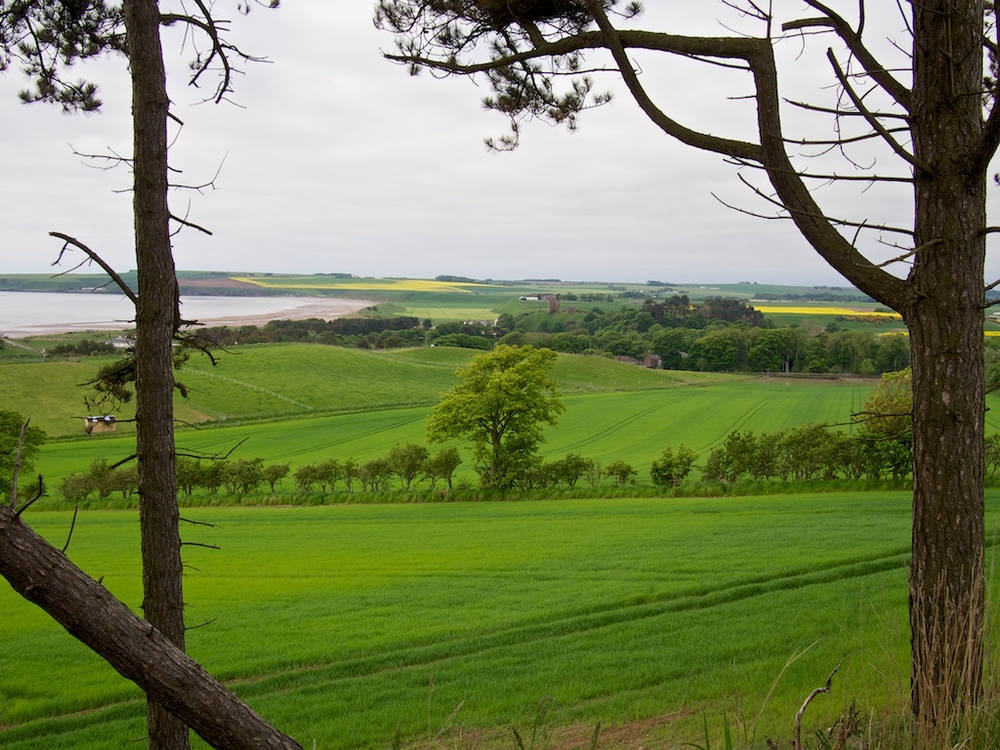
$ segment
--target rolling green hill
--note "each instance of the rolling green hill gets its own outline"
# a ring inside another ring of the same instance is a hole
[[[440,394],[457,382],[455,371],[475,354],[468,350],[440,347],[381,353],[299,344],[243,347],[223,354],[217,367],[200,358],[178,373],[189,389],[189,398],[178,401],[178,451],[188,455],[225,455],[238,446],[234,458],[263,458],[266,463],[289,463],[292,468],[330,458],[365,460],[385,455],[394,444],[425,443],[425,420]],[[573,452],[603,463],[621,459],[637,467],[644,481],[649,464],[666,447],[683,443],[705,455],[735,429],[774,431],[811,421],[843,422],[859,407],[870,384],[860,381],[762,379],[690,372],[656,371],[597,357],[561,354],[553,371],[567,407],[557,426],[548,429],[541,453],[551,460]],[[115,462],[133,453],[132,424],[122,421],[117,434],[83,436],[79,420],[83,391],[76,384],[93,371],[94,363],[84,362],[0,366],[0,386],[19,393],[18,402],[35,423],[61,436],[44,447],[38,467],[53,488],[65,475],[85,470],[96,457]],[[466,451],[457,478],[474,478],[471,458]],[[28,385],[41,379],[51,383],[39,399]]]
[[[378,353],[315,345],[244,346],[223,354],[216,368],[205,359],[196,360],[178,374],[190,391],[189,399],[177,399],[178,450],[189,455],[224,455],[239,446],[232,456],[300,466],[329,458],[365,460],[385,455],[394,444],[425,443],[425,419],[441,394],[456,382],[455,370],[475,355],[469,350],[440,347]],[[775,431],[810,422],[845,423],[861,405],[872,382],[860,380],[771,379],[694,372],[656,371],[597,357],[561,354],[554,369],[567,408],[556,426],[547,429],[541,455],[552,460],[573,452],[603,463],[622,459],[640,469],[640,481],[646,481],[649,464],[668,446],[686,445],[705,457],[732,430]],[[0,366],[0,385],[20,411],[54,436],[42,451],[37,467],[53,487],[66,475],[84,470],[96,457],[116,461],[133,453],[132,425],[123,420],[116,435],[82,435],[83,389],[77,385],[93,373],[96,362],[82,362],[54,362]],[[474,479],[471,457],[461,443],[451,443],[463,448],[464,461],[455,478]],[[987,414],[988,432],[1000,431],[1000,407]]]
[[[448,347],[376,352],[306,344],[243,346],[219,354],[216,367],[205,357],[194,357],[176,376],[189,390],[188,398],[176,397],[177,419],[186,424],[352,412],[408,406],[429,406],[458,381],[454,370],[469,362],[475,351]],[[93,377],[100,366],[112,360],[103,358],[86,358],[75,361],[60,360],[0,365],[0,388],[13,406],[53,437],[82,434],[82,417],[88,413],[83,401],[89,390],[80,385]],[[727,382],[732,376],[686,372],[653,371],[597,357],[560,357],[554,373],[566,394],[609,391],[672,388],[680,385]],[[135,411],[128,406],[116,414],[123,420],[131,419]],[[118,428],[127,433],[133,428],[124,421]]]

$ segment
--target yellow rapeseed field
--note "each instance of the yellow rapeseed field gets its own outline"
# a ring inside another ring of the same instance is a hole
[[[755,309],[765,314],[789,314],[851,316],[880,317],[891,319],[901,319],[900,314],[893,312],[884,312],[861,309],[854,309],[845,307],[823,306],[760,306],[754,305]]]
[[[484,284],[464,283],[460,287],[450,282],[415,279],[351,279],[331,277],[266,278],[252,277],[232,277],[236,280],[249,283],[266,288],[277,289],[338,289],[362,291],[392,291],[472,293],[467,289],[461,287],[478,286],[489,286]]]

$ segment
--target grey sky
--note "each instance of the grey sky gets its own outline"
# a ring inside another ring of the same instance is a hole
[[[182,269],[432,277],[442,273],[496,279],[554,277],[577,280],[736,282],[840,284],[844,281],[811,251],[789,223],[756,219],[723,206],[711,194],[736,205],[768,212],[736,178],[734,167],[668,140],[645,119],[611,75],[596,85],[619,92],[613,104],[582,115],[576,134],[535,122],[523,131],[521,149],[511,154],[488,153],[482,138],[503,133],[507,123],[479,106],[487,90],[463,79],[410,78],[404,69],[384,61],[379,50],[392,48],[392,37],[373,28],[370,0],[290,0],[279,11],[259,11],[233,21],[234,39],[249,52],[269,57],[269,65],[244,65],[234,98],[241,106],[197,104],[202,95],[184,87],[184,66],[172,66],[171,91],[184,125],[171,152],[179,183],[198,184],[211,180],[224,160],[214,189],[172,194],[172,210],[215,232],[211,238],[186,229],[175,240],[176,265]],[[122,269],[133,268],[129,206],[127,170],[100,171],[70,152],[130,151],[128,89],[123,60],[111,60],[83,70],[100,82],[106,108],[99,116],[63,115],[52,106],[18,104],[15,94],[23,83],[13,68],[0,82],[4,175],[0,198],[0,273],[46,272],[59,246],[45,234],[52,229],[74,235]],[[711,90],[719,71],[688,67],[673,75],[651,58],[641,63],[653,92],[670,90],[670,102],[698,108],[691,121],[739,135],[749,135],[738,123],[752,117],[748,103],[725,98],[742,93],[739,85]],[[793,94],[829,96],[827,69],[820,67],[827,41],[813,39],[806,57],[797,41],[783,44],[779,52],[790,64],[782,81]],[[724,12],[720,4],[651,0],[643,26],[664,29],[668,12],[678,13],[699,33],[727,34],[714,18]],[[844,199],[826,187],[836,204],[869,220],[906,224],[910,204],[878,190]],[[169,33],[164,53],[175,62],[186,58],[179,34]],[[850,15],[857,3],[834,3]],[[776,3],[797,12],[801,2]]]

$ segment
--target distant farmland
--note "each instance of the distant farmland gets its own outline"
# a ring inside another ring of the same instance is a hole
[[[475,355],[471,350],[441,347],[377,353],[317,345],[293,344],[242,347],[222,355],[218,367],[198,358],[177,375],[190,391],[188,399],[177,398],[178,444],[185,452],[223,454],[240,444],[234,458],[263,458],[266,463],[288,462],[293,468],[329,458],[366,460],[383,455],[395,444],[425,442],[425,418],[441,394],[457,382],[454,371]],[[827,422],[849,431],[850,412],[859,410],[873,381],[853,378],[816,380],[645,369],[598,356],[560,355],[554,371],[567,407],[556,427],[547,429],[541,455],[552,460],[573,452],[605,464],[617,459],[633,464],[647,482],[649,464],[667,447],[683,443],[706,457],[732,430],[777,431],[806,423]],[[52,488],[66,475],[85,470],[96,457],[116,461],[134,451],[129,408],[120,413],[119,434],[84,436],[82,424],[84,390],[77,385],[91,376],[101,359],[79,362],[46,362],[0,366],[0,386],[35,424],[60,438],[45,445],[38,465]],[[1000,395],[988,397],[998,405],[987,413],[987,432],[1000,432]],[[456,478],[475,479],[468,452]],[[36,382],[48,382],[46,390],[33,387]]]

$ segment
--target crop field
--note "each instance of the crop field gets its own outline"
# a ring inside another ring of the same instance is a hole
[[[348,278],[332,276],[296,276],[253,275],[231,277],[235,281],[250,283],[275,293],[337,295],[378,299],[377,307],[380,311],[432,320],[436,322],[475,320],[493,321],[499,313],[516,313],[547,308],[547,301],[521,301],[519,297],[552,294],[615,295],[626,290],[641,290],[654,296],[659,290],[639,284],[620,284],[522,281],[502,282],[444,281],[424,279],[384,278]],[[581,309],[596,307],[615,310],[625,304],[641,304],[641,299],[619,299],[614,302],[590,302],[566,303]]]
[[[798,326],[807,325],[825,328],[833,323],[840,330],[869,331],[876,333],[905,333],[907,329],[899,314],[873,304],[795,304],[791,303],[753,302],[754,308],[761,312],[776,326]]]
[[[476,352],[449,346],[373,353],[336,347],[292,344],[242,347],[220,353],[215,367],[205,358],[195,356],[176,376],[189,389],[189,397],[174,400],[178,418],[184,424],[241,419],[256,419],[434,404],[441,394],[456,383],[455,369],[468,363]],[[0,365],[0,390],[50,436],[80,435],[88,389],[80,386],[112,359],[88,357],[78,361],[31,362]],[[560,356],[555,373],[565,393],[668,388],[686,384],[704,384],[733,380],[732,376],[645,370],[603,358]],[[128,420],[134,413],[128,405],[118,416]],[[118,428],[127,432],[132,428],[125,422]],[[47,384],[46,389],[37,389],[39,381]]]
[[[189,455],[223,455],[238,445],[234,458],[263,458],[266,463],[289,463],[292,469],[329,458],[366,460],[385,455],[394,444],[425,443],[426,419],[439,395],[457,381],[453,372],[473,355],[468,350],[426,349],[382,355],[319,346],[247,347],[245,357],[234,357],[234,371],[202,365],[181,372],[180,378],[193,390],[185,408],[221,420],[203,429],[180,428],[177,433],[178,450]],[[547,428],[541,455],[552,460],[573,452],[605,464],[618,459],[635,465],[646,482],[649,464],[667,447],[683,443],[705,456],[733,430],[775,431],[812,421],[845,422],[861,404],[871,382],[854,380],[826,381],[741,378],[726,375],[648,370],[602,358],[566,355],[559,358],[553,373],[562,386],[565,409],[556,426]],[[83,436],[51,442],[43,447],[37,468],[54,488],[65,475],[85,470],[96,457],[117,461],[134,452],[134,438],[128,434]],[[455,477],[475,482],[471,455],[462,442],[452,442],[462,450],[464,460]],[[285,417],[270,417],[273,409]]]
[[[765,314],[778,313],[806,315],[849,316],[867,316],[897,320],[901,319],[900,314],[893,312],[876,311],[871,309],[860,307],[829,306],[819,305],[754,305],[755,309]]]
[[[455,369],[469,363],[474,351],[443,347],[376,353],[316,345],[292,344],[243,347],[222,354],[218,366],[198,358],[177,374],[191,392],[188,399],[177,398],[178,450],[192,455],[223,455],[236,448],[233,458],[262,458],[267,463],[290,463],[291,469],[330,458],[364,461],[386,454],[394,444],[424,443],[426,418],[441,395],[456,383]],[[647,481],[649,464],[666,448],[684,444],[705,457],[733,430],[772,432],[811,422],[838,424],[849,431],[849,415],[860,408],[873,381],[762,378],[681,371],[655,371],[599,357],[560,355],[553,370],[566,407],[556,426],[547,428],[541,454],[555,460],[573,452],[603,464],[620,459],[637,467],[640,481]],[[64,476],[85,470],[96,457],[116,462],[134,452],[133,425],[123,420],[117,434],[83,436],[81,422],[85,390],[77,385],[92,376],[101,360],[78,362],[42,362],[0,366],[0,386],[52,439],[43,447],[36,467],[54,488]],[[1000,432],[1000,394],[990,394],[987,432]],[[455,479],[475,482],[471,455],[464,444],[456,442],[464,457]],[[118,415],[126,421],[133,413],[127,408]],[[290,492],[293,482],[286,478],[283,489]],[[33,388],[36,382],[47,382],[46,389]]]
[[[672,747],[697,739],[705,716],[718,728],[724,714],[786,744],[796,709],[843,659],[832,694],[813,702],[806,725],[826,726],[854,699],[863,712],[902,705],[908,685],[907,580],[911,504],[905,492],[824,493],[765,497],[568,499],[519,502],[184,508],[184,540],[210,546],[184,547],[190,653],[306,748],[386,748],[398,729],[404,746],[426,750],[511,747],[511,727],[529,733],[539,705],[547,707],[546,723],[570,737],[561,746],[583,746],[598,721],[608,748],[624,726],[653,732],[644,747]],[[192,393],[178,404],[179,428],[179,452],[225,454],[299,466],[329,458],[367,460],[405,442],[424,443],[426,416],[475,352],[444,347],[378,353],[302,344],[239,347],[223,354],[218,367],[196,359],[177,374]],[[559,355],[554,370],[566,408],[541,450],[551,460],[572,452],[600,461],[627,460],[647,482],[649,464],[666,447],[684,443],[705,457],[731,430],[775,431],[809,422],[846,423],[868,393],[872,381],[771,378],[650,370],[596,357]],[[143,707],[139,691],[8,588],[0,586],[0,746],[14,750],[123,748],[143,738]],[[36,465],[51,487],[99,457],[114,461],[132,454],[135,442],[126,422],[118,435],[79,436],[84,382],[104,359],[0,365],[0,388],[56,438],[43,447]],[[130,510],[83,510],[67,554],[134,609],[141,603],[137,514]],[[60,499],[43,499],[28,512],[27,521],[61,548],[72,522]],[[987,529],[997,529],[1000,490],[987,490]],[[986,431],[1000,432],[1000,394],[991,394]],[[456,477],[474,481],[471,456],[457,441],[465,460]]]
[[[388,747],[398,726],[404,743],[438,737],[433,746],[475,747],[481,732],[510,748],[510,726],[529,732],[538,705],[549,705],[552,727],[575,726],[584,737],[598,720],[609,737],[624,724],[641,721],[657,727],[657,747],[695,738],[705,714],[718,726],[724,713],[757,721],[758,735],[787,740],[796,708],[843,658],[833,693],[812,705],[806,724],[824,726],[854,699],[862,709],[899,700],[906,686],[906,562],[909,546],[909,501],[904,493],[827,494],[759,498],[570,500],[506,503],[188,509],[184,516],[215,525],[185,527],[185,539],[220,546],[219,550],[186,546],[188,622],[209,624],[189,631],[190,652],[304,746],[329,749]],[[143,709],[138,691],[9,589],[0,590],[0,745],[10,750],[124,747],[143,736]],[[133,607],[139,604],[137,520],[133,511],[85,511],[78,520],[68,553],[73,560]],[[68,533],[68,513],[31,512],[29,522],[61,547]],[[987,528],[994,528],[999,495],[989,492]]]
[[[424,443],[426,418],[442,393],[457,383],[455,369],[469,362],[473,351],[444,347],[377,353],[313,345],[244,346],[223,355],[215,368],[204,359],[195,360],[177,375],[190,391],[189,399],[177,399],[179,450],[188,454],[221,455],[238,446],[233,458],[263,458],[266,463],[289,463],[292,469],[329,458],[366,460],[385,455],[394,444]],[[858,379],[822,380],[743,377],[723,374],[650,370],[598,357],[560,355],[552,373],[559,383],[566,408],[555,427],[547,428],[541,455],[554,460],[573,452],[603,464],[619,459],[635,466],[645,482],[650,463],[666,448],[684,444],[705,457],[733,430],[772,432],[815,421],[846,425],[852,412],[860,408],[872,382]],[[43,447],[37,466],[52,488],[68,474],[84,471],[96,457],[114,462],[130,455],[135,450],[131,423],[122,422],[118,434],[82,435],[83,389],[76,385],[94,373],[97,364],[88,359],[81,363],[51,362],[0,366],[0,385],[31,413],[33,422],[57,437]],[[990,394],[987,432],[1000,432],[1000,394]],[[464,455],[455,479],[475,480],[471,456],[464,444],[455,442]],[[50,386],[40,392],[31,385],[46,381]]]
[[[326,290],[373,291],[454,293],[470,294],[470,287],[489,286],[471,282],[458,284],[452,282],[418,279],[370,278],[344,278],[319,276],[285,277],[233,276],[234,280],[274,290],[303,290],[307,289]]]

